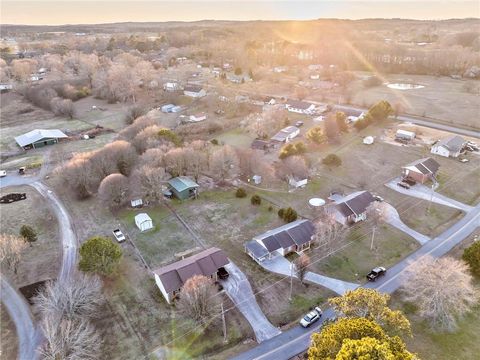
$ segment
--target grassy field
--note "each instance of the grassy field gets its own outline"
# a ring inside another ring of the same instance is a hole
[[[18,235],[21,226],[25,224],[32,226],[38,235],[38,239],[23,251],[16,275],[12,272],[8,272],[9,276],[17,287],[25,286],[38,281],[56,278],[60,261],[60,249],[57,230],[58,226],[54,215],[47,203],[34,189],[27,186],[10,188],[8,192],[25,192],[28,199],[8,204],[0,204],[0,210],[1,214],[0,221],[1,228],[3,233]],[[6,190],[2,190],[1,195],[7,194]]]
[[[16,331],[15,326],[10,317],[6,309],[3,304],[0,304],[0,358],[5,359],[15,359],[17,356],[18,348],[18,344],[16,336]]]
[[[352,104],[367,107],[381,100],[386,100],[393,104],[399,103],[403,105],[406,113],[421,116],[425,116],[446,121],[453,124],[465,125],[479,128],[478,117],[478,94],[467,92],[465,88],[466,81],[454,79],[447,77],[437,77],[418,75],[407,75],[400,74],[396,75],[385,75],[385,81],[391,83],[405,83],[418,84],[426,87],[422,88],[409,90],[396,90],[388,88],[385,84],[366,89],[362,85],[360,80],[352,83],[349,90],[354,94]],[[358,73],[358,75],[366,75],[369,73]],[[480,81],[470,80],[478,84]]]
[[[237,129],[230,130],[214,137],[216,139],[221,143],[232,146],[237,148],[244,149],[250,148],[250,146],[255,137],[254,135],[246,133],[241,128],[235,128]]]

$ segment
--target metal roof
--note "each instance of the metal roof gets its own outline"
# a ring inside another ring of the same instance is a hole
[[[269,254],[269,251],[263,246],[258,242],[254,240],[250,240],[252,241],[247,242],[245,246],[256,259],[259,259]]]
[[[314,106],[314,104],[303,101],[295,100],[288,100],[287,102],[287,106],[298,109],[306,110],[312,106]]]
[[[456,152],[460,151],[466,142],[465,139],[460,136],[456,135],[454,135],[443,139],[438,142],[435,146],[443,146],[447,148],[447,149],[451,151]]]
[[[34,143],[46,138],[53,139],[63,138],[67,138],[68,136],[58,129],[51,129],[47,130],[43,129],[36,129],[29,132],[19,136],[15,137],[15,140],[19,146],[23,147]]]
[[[433,159],[429,157],[430,158],[425,158],[417,160],[411,163],[404,167],[404,168],[412,170],[415,169],[422,174],[426,175],[427,174],[435,174],[438,170],[440,166],[438,162]]]
[[[357,215],[362,214],[374,200],[374,199],[370,192],[366,191],[358,192],[351,194],[342,200],[342,202],[337,205],[337,209],[346,217],[354,214]]]
[[[189,84],[191,85],[187,85],[184,87],[184,91],[191,92],[199,93],[202,89],[203,91],[203,87],[199,85]]]
[[[181,192],[187,189],[199,187],[200,186],[188,177],[184,176],[180,176],[169,180],[168,183],[171,187],[173,187],[176,191]]]
[[[135,222],[136,224],[140,224],[147,221],[152,221],[148,214],[144,213],[140,213],[135,216]]]

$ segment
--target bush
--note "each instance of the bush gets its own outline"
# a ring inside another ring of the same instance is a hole
[[[20,236],[24,238],[25,240],[26,241],[30,243],[35,242],[37,239],[37,234],[33,228],[31,226],[27,225],[22,225],[19,232]]]
[[[306,151],[306,147],[304,143],[303,142],[299,142],[294,144],[290,143],[283,146],[280,151],[279,157],[280,159],[284,159],[290,156],[295,155],[300,155],[305,153]]]
[[[293,209],[290,207],[286,208],[281,208],[278,212],[279,217],[280,217],[287,223],[293,222],[293,221],[297,220],[298,216],[297,212]]]
[[[475,275],[480,277],[480,241],[477,241],[463,251],[462,259],[469,265],[471,272]]]
[[[79,270],[86,272],[92,272],[104,275],[109,275],[114,272],[122,256],[122,249],[118,244],[105,237],[96,236],[89,239],[81,245],[79,252],[81,258],[79,262]]]
[[[219,145],[219,141],[217,139],[213,139],[209,142],[211,142],[211,144],[215,145]]]
[[[269,212],[273,211],[273,207],[271,206],[269,206],[268,209]]]
[[[307,139],[315,143],[320,144],[326,141],[326,137],[323,132],[323,130],[319,125],[308,130],[306,134]]]
[[[323,164],[329,166],[334,166],[336,167],[341,165],[342,163],[341,159],[335,154],[330,154],[326,156],[322,161]]]
[[[261,203],[261,199],[259,195],[253,195],[251,198],[251,204],[254,205],[260,205]]]
[[[55,115],[60,116],[66,116],[71,119],[75,116],[75,111],[72,100],[68,99],[63,99],[59,97],[56,97],[51,100],[50,104],[51,110]]]
[[[236,196],[238,198],[245,198],[247,195],[246,190],[243,188],[238,188],[236,191],[235,197]]]
[[[171,142],[176,146],[181,146],[182,142],[178,135],[171,130],[169,129],[162,129],[158,131],[158,136],[167,140]]]

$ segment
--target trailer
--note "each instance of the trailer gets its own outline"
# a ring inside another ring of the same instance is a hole
[[[395,139],[398,140],[411,141],[415,138],[416,134],[414,132],[398,129],[395,135]]]

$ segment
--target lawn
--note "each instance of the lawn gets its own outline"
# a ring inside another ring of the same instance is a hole
[[[2,359],[13,359],[17,358],[18,346],[18,341],[17,341],[15,325],[12,321],[4,305],[0,303],[0,354]]]
[[[1,214],[0,221],[1,229],[2,233],[18,235],[21,226],[25,224],[32,226],[38,235],[38,239],[24,250],[17,270],[17,275],[9,271],[8,273],[16,287],[21,287],[38,281],[56,278],[61,255],[57,229],[58,229],[56,218],[45,199],[32,188],[27,186],[13,187],[8,188],[8,192],[2,188],[1,196],[11,192],[21,192],[27,194],[27,199],[8,204],[0,204],[0,210]]]
[[[240,128],[236,128],[215,136],[214,138],[218,140],[221,143],[232,146],[238,148],[245,149],[250,148],[251,143],[255,138],[255,136],[247,133]]]

